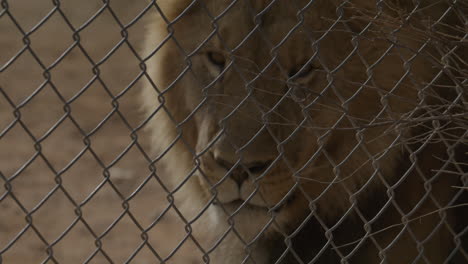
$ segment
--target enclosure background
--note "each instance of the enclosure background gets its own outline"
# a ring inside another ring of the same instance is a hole
[[[170,210],[146,235],[129,216],[128,210],[143,228],[150,226],[169,203],[156,180],[152,178],[139,190],[140,185],[148,178],[150,171],[142,153],[132,143],[131,131],[125,122],[134,127],[138,126],[140,111],[136,98],[144,81],[140,80],[130,85],[140,72],[139,63],[128,44],[139,50],[144,34],[144,17],[125,31],[118,24],[129,24],[147,5],[146,0],[113,0],[109,9],[99,0],[63,0],[59,7],[49,0],[15,0],[2,2],[0,21],[0,86],[17,108],[10,104],[4,95],[0,95],[0,169],[0,263],[40,263],[46,259],[50,263],[81,263],[90,258],[90,263],[108,263],[105,254],[115,263],[124,262],[136,252],[134,263],[154,263],[157,259],[154,253],[145,245],[139,250],[145,239],[161,257],[166,257],[184,237],[184,224]],[[190,263],[191,255],[197,255],[188,241],[176,252],[172,263]],[[100,81],[96,80],[86,90],[81,89],[98,76],[113,95],[126,91],[120,98],[113,100]],[[61,11],[76,29],[90,21],[89,25],[76,32],[66,24]],[[65,104],[53,90],[51,82],[66,101],[83,92],[69,104]],[[105,56],[124,39],[128,32],[128,39],[109,58]],[[136,195],[127,203],[116,193],[117,189],[125,198],[138,189]],[[56,66],[46,72],[34,57],[35,55],[47,68],[62,58]],[[103,62],[95,67],[77,45],[79,43],[95,63]],[[138,141],[147,150],[148,144],[140,131]],[[25,36],[11,18],[10,13],[24,32],[29,32],[39,25],[31,34]],[[126,153],[117,163],[106,169],[121,153]],[[81,207],[75,206],[68,196],[78,205],[91,196],[89,201]],[[97,127],[97,131],[87,139],[82,132],[89,133]],[[109,174],[115,190],[105,179]],[[79,127],[70,121],[69,115],[76,121]],[[102,164],[92,155],[90,149],[96,154]],[[21,124],[29,128],[30,136]],[[117,20],[113,17],[111,10],[116,14]],[[8,193],[14,194],[17,202]]]

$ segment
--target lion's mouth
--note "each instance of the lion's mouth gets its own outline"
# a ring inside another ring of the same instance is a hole
[[[220,203],[215,200],[212,204],[221,207],[221,206],[230,211],[235,212],[239,211],[243,209],[260,211],[272,212],[276,213],[280,211],[291,204],[295,199],[295,195],[293,193],[292,195],[280,203],[270,207],[268,206],[262,206],[253,204],[241,199],[237,199],[226,203]]]

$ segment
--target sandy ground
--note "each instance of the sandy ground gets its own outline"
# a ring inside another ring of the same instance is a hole
[[[171,208],[160,220],[162,213],[169,205],[165,192],[151,172],[144,153],[149,153],[147,135],[137,130],[138,141],[133,140],[132,130],[142,122],[137,96],[145,80],[136,80],[140,73],[139,62],[126,42],[107,56],[123,40],[119,23],[108,9],[104,9],[96,19],[86,24],[104,5],[98,0],[60,0],[60,9],[54,8],[53,1],[39,0],[7,0],[8,9],[0,7],[0,206],[0,263],[118,263],[129,261],[133,263],[156,263],[170,255],[184,237],[184,224]],[[122,24],[128,24],[145,8],[146,0],[112,0],[110,6]],[[166,263],[202,263],[200,251],[188,240]],[[128,42],[139,52],[145,34],[143,18],[128,28]],[[43,20],[49,14],[49,19]]]

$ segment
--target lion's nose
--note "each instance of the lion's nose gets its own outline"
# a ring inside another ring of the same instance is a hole
[[[237,184],[240,187],[244,181],[248,179],[249,174],[256,175],[263,173],[270,165],[272,161],[252,161],[250,162],[242,162],[242,165],[240,164],[231,172],[230,176]],[[217,164],[222,167],[229,171],[237,162],[237,160],[233,160],[229,161],[220,156],[215,153],[214,155],[214,159]],[[246,169],[247,169],[249,173],[247,173]]]

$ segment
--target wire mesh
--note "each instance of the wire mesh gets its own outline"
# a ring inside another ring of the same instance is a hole
[[[453,0],[377,1],[355,0],[133,0],[34,1],[22,0],[0,0],[0,183],[0,263],[369,263],[468,263],[468,202],[467,25],[468,2]]]

